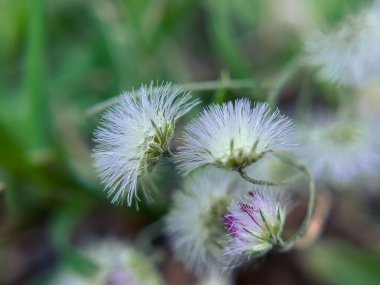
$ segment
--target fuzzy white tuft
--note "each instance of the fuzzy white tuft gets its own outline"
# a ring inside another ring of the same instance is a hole
[[[308,63],[314,66],[320,67],[320,75],[323,79],[332,81],[347,86],[359,86],[364,84],[371,78],[380,74],[380,1],[375,1],[373,4],[363,9],[357,14],[350,17],[334,30],[326,34],[319,32],[306,42],[306,48],[309,54],[307,58]]]
[[[359,119],[351,119],[349,120],[325,114],[323,119],[314,118],[314,123],[309,123],[299,124],[298,136],[302,146],[299,150],[299,159],[307,164],[311,171],[318,181],[332,184],[336,186],[347,186],[362,178],[376,177],[380,168],[380,131],[378,125],[378,121],[373,122]]]
[[[293,132],[293,124],[289,119],[281,115],[278,110],[272,113],[267,103],[259,103],[252,105],[249,99],[241,99],[221,105],[214,105],[204,110],[200,117],[191,122],[187,127],[183,137],[184,145],[179,148],[179,153],[176,158],[180,168],[185,174],[203,165],[212,164],[222,167],[232,168],[245,167],[255,162],[262,157],[265,153],[283,150],[287,150],[292,146],[289,142]]]
[[[122,202],[126,198],[128,205],[131,205],[133,197],[137,197],[137,190],[138,179],[146,175],[159,160],[164,152],[169,149],[174,130],[175,121],[188,112],[197,102],[191,100],[190,94],[186,93],[181,96],[183,92],[180,88],[175,88],[168,83],[157,87],[142,85],[139,90],[123,93],[118,103],[104,115],[101,125],[95,133],[95,140],[97,144],[94,151],[95,164],[97,172],[109,193],[113,197],[112,202]]]
[[[184,190],[176,193],[173,203],[173,207],[170,211],[166,219],[167,231],[168,236],[175,254],[184,264],[188,269],[194,272],[198,275],[203,276],[211,272],[219,271],[222,267],[222,254],[225,237],[225,232],[223,228],[223,215],[227,207],[235,195],[238,195],[237,188],[242,189],[238,186],[240,179],[235,173],[219,169],[207,169],[204,171],[198,171],[185,181]]]

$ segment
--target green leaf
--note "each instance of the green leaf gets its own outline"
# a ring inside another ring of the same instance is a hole
[[[357,247],[338,241],[327,241],[315,246],[307,255],[308,265],[316,276],[333,285],[371,285],[378,284],[380,277],[380,253]]]

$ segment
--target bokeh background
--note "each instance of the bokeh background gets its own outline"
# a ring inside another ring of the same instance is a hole
[[[86,263],[74,248],[94,238],[99,239],[111,236],[138,243],[141,230],[164,215],[168,209],[170,194],[179,185],[179,178],[170,163],[165,167],[157,182],[164,195],[157,195],[155,203],[140,203],[139,210],[111,204],[94,173],[91,156],[92,134],[99,120],[99,113],[94,113],[93,106],[144,83],[168,81],[187,86],[205,104],[244,96],[264,101],[272,85],[283,78],[286,68],[303,53],[303,41],[314,28],[332,26],[369,1],[359,0],[234,0],[106,0],[0,0],[0,284],[45,284],[59,265],[80,268]],[[304,250],[283,254],[274,254],[248,265],[236,273],[237,284],[378,284],[380,277],[380,187],[374,186],[375,190],[338,193],[323,192],[320,198],[327,206],[328,217],[320,239],[315,245]],[[341,99],[329,96],[329,88],[302,74],[285,77],[279,96],[279,107],[291,113],[300,102],[296,99],[303,85],[309,86],[309,104],[334,106]],[[182,285],[197,283],[195,277],[173,258],[163,234],[158,234],[151,242],[159,253],[157,264],[167,283]],[[302,219],[304,204],[301,198],[293,220]],[[190,118],[193,113],[180,122],[178,129]]]

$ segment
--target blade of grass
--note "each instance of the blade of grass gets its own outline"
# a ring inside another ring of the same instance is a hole
[[[31,142],[32,146],[40,148],[48,145],[49,118],[47,96],[45,88],[44,67],[44,32],[45,34],[44,25],[45,25],[44,0],[36,0],[34,1],[29,1],[28,18],[28,24],[26,50],[26,57],[25,61],[26,65],[25,81],[24,84],[28,114],[27,118],[30,125],[29,129]]]

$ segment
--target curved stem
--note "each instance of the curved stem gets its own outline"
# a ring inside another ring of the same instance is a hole
[[[185,90],[190,91],[206,91],[222,89],[252,89],[261,90],[262,88],[261,84],[258,83],[252,79],[223,79],[221,80],[207,81],[187,83],[175,85],[172,87],[179,87]],[[86,116],[89,117],[93,116],[109,107],[110,107],[117,103],[120,97],[121,96],[116,96],[101,102],[89,108],[86,112]]]
[[[162,234],[162,230],[164,226],[164,220],[161,218],[157,220],[148,225],[142,229],[140,231],[136,237],[135,239],[136,241],[136,246],[143,251],[149,253],[147,252],[152,251],[152,241]]]
[[[285,86],[292,78],[298,70],[300,66],[300,62],[299,58],[296,58],[296,59],[292,61],[286,65],[279,75],[278,78],[276,78],[274,86],[271,89],[268,94],[268,101],[270,105],[270,106],[275,107],[278,105],[278,102],[281,92]]]
[[[280,251],[286,251],[290,250],[297,241],[304,236],[305,233],[309,226],[313,216],[315,208],[316,197],[314,180],[312,176],[308,170],[306,166],[300,164],[288,158],[279,156],[279,158],[286,163],[294,167],[300,171],[305,174],[309,181],[309,194],[307,210],[305,217],[302,223],[299,228],[296,232],[289,240],[285,241],[280,240]]]
[[[237,169],[241,177],[245,180],[253,184],[265,186],[278,186],[282,184],[282,182],[278,183],[269,181],[259,180],[252,178],[247,174],[245,169],[243,168],[239,168]]]
[[[292,248],[295,243],[301,238],[303,237],[310,224],[314,213],[316,200],[315,185],[314,180],[307,167],[285,156],[278,155],[277,153],[277,157],[287,164],[293,167],[304,174],[308,178],[309,182],[309,194],[307,212],[303,221],[301,225],[294,235],[290,239],[286,241],[281,240],[280,238],[278,246],[280,251],[286,251]],[[247,174],[244,168],[237,168],[238,172],[243,179],[251,183],[256,185],[271,186],[278,186],[286,184],[287,180],[282,181],[277,183],[269,181],[259,180],[252,178]]]

